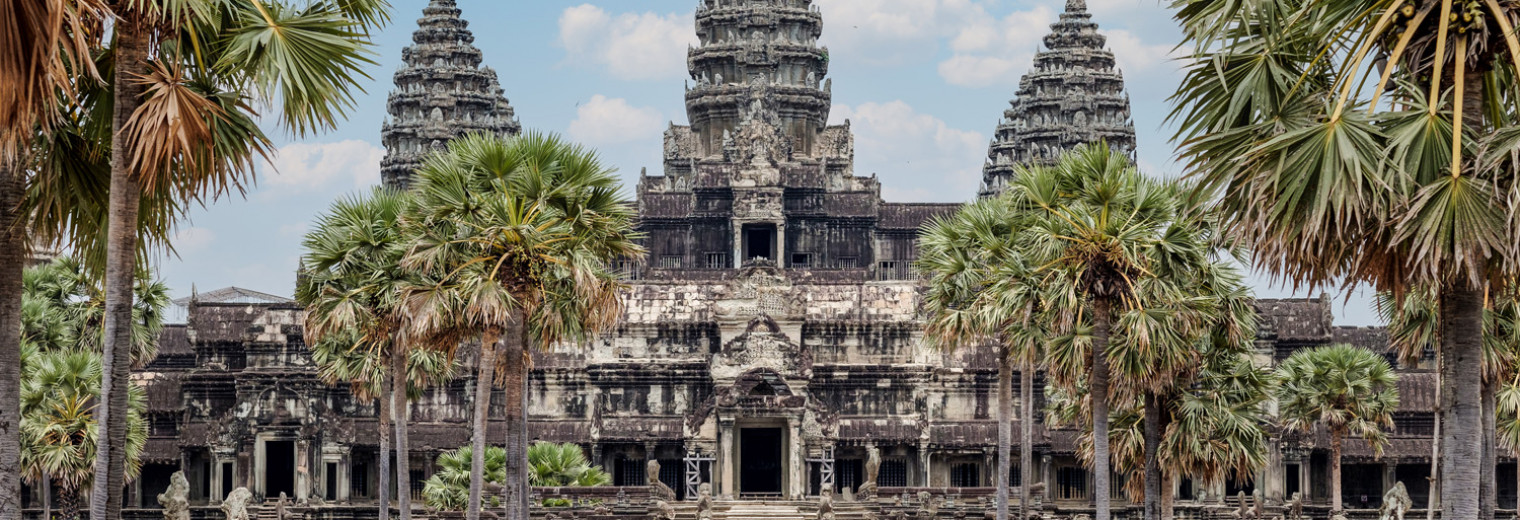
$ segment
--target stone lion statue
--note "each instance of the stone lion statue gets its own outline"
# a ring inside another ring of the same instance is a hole
[[[817,518],[819,520],[834,520],[836,516],[834,510],[832,489],[823,489],[820,494]]]
[[[190,516],[188,505],[189,484],[187,479],[182,471],[176,471],[171,477],[170,486],[161,494],[157,495],[157,501],[163,508],[163,513],[165,520],[189,520]]]
[[[862,484],[858,487],[857,499],[864,501],[874,500],[877,496],[878,487],[877,484],[879,472],[881,464],[880,450],[874,446],[868,446],[867,451],[868,457],[864,467],[864,478]]]
[[[1295,491],[1292,495],[1288,508],[1288,513],[1287,520],[1304,520],[1303,511],[1303,502],[1301,493]]]
[[[1413,504],[1405,486],[1402,482],[1396,482],[1394,486],[1383,496],[1383,503],[1379,511],[1381,520],[1404,520],[1406,513],[1412,508]]]
[[[711,484],[707,483],[703,483],[698,486],[697,515],[699,520],[711,520],[713,517],[712,507]]]
[[[226,516],[226,520],[251,520],[247,508],[252,498],[251,492],[245,487],[239,487],[231,492],[224,500],[221,506],[222,510]]]
[[[655,497],[665,501],[673,501],[676,496],[674,490],[660,480],[659,476],[661,467],[660,463],[656,460],[649,460],[646,466],[646,483],[650,488],[651,494]]]

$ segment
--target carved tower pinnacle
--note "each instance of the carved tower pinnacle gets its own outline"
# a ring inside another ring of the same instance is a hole
[[[817,45],[822,29],[822,16],[811,0],[699,0],[695,18],[700,45],[688,51],[688,67],[695,85],[685,95],[690,121],[703,155],[711,156],[721,152],[723,133],[736,131],[747,115],[746,111],[756,97],[767,97],[765,105],[779,121],[783,133],[794,141],[800,154],[810,154],[815,140],[826,124],[830,108],[830,94],[827,80],[828,50]]]
[[[1035,56],[1033,69],[1022,77],[1016,95],[996,129],[988,154],[980,195],[985,198],[1000,193],[1012,178],[1019,164],[1051,164],[1065,151],[1087,143],[1102,141],[1115,149],[1133,157],[1136,142],[1129,101],[1121,73],[1116,67],[1113,53],[1105,48],[1106,40],[1092,21],[1084,0],[1067,0],[1065,10],[1044,39],[1045,49]]]
[[[394,75],[395,88],[389,96],[387,104],[388,117],[382,129],[382,137],[387,153],[381,165],[382,181],[388,186],[408,188],[415,169],[420,166],[427,154],[446,145],[449,140],[469,133],[488,132],[503,136],[516,135],[521,130],[494,70],[481,66],[482,52],[472,44],[474,39],[454,0],[432,0],[424,10],[413,37],[413,44],[402,50],[403,64]]]

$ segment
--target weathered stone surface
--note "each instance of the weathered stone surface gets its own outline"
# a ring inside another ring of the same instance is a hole
[[[1033,69],[1021,79],[1016,96],[997,127],[983,171],[982,196],[992,196],[1002,192],[1020,165],[1052,164],[1065,151],[1083,144],[1102,142],[1133,157],[1136,141],[1130,110],[1130,101],[1113,53],[1105,47],[1106,38],[1099,33],[1083,0],[1068,0],[1065,10],[1044,39],[1044,49],[1036,54]]]
[[[402,50],[403,65],[394,74],[395,87],[387,101],[388,117],[382,128],[382,137],[387,153],[381,164],[382,179],[385,185],[407,187],[414,171],[428,154],[445,147],[451,139],[471,133],[482,132],[505,136],[517,135],[521,128],[493,69],[481,66],[483,53],[473,45],[474,37],[454,0],[432,0],[425,9],[412,38],[413,44]]]

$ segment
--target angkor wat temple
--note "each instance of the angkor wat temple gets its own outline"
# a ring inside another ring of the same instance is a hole
[[[577,443],[614,477],[613,487],[537,489],[534,497],[571,497],[574,508],[535,509],[535,518],[819,518],[980,518],[990,510],[995,473],[996,361],[992,350],[971,345],[946,353],[923,343],[919,285],[911,269],[919,226],[959,205],[884,203],[876,177],[856,175],[851,124],[828,125],[831,102],[828,49],[818,45],[824,16],[811,0],[700,0],[694,17],[700,43],[687,54],[691,77],[685,96],[690,124],[665,131],[663,175],[642,175],[636,190],[641,228],[647,234],[648,260],[623,266],[630,279],[624,323],[594,344],[536,355],[529,398],[534,440]],[[129,516],[157,518],[155,498],[179,469],[189,477],[194,517],[222,519],[216,505],[235,488],[246,487],[265,505],[260,517],[273,520],[272,502],[283,493],[294,501],[285,514],[314,519],[374,518],[378,477],[377,406],[319,381],[302,337],[302,308],[285,298],[232,289],[188,297],[184,323],[165,329],[158,358],[135,376],[149,396],[151,434],[141,478],[130,485]],[[1083,1],[1069,0],[997,130],[990,146],[981,195],[997,193],[1018,164],[1044,161],[1075,144],[1099,140],[1132,152],[1135,139],[1122,77]],[[386,182],[404,186],[419,156],[468,130],[515,134],[520,127],[453,0],[432,0],[396,77],[384,134]],[[1434,416],[1434,375],[1429,362],[1401,371],[1402,398],[1390,447],[1378,458],[1360,440],[1348,440],[1343,481],[1348,508],[1376,508],[1386,488],[1403,481],[1419,509],[1426,505]],[[1276,433],[1268,467],[1254,477],[1206,487],[1183,479],[1174,490],[1178,512],[1192,518],[1223,518],[1243,493],[1278,511],[1297,493],[1318,519],[1328,508],[1328,436]],[[1041,518],[1070,518],[1088,512],[1095,493],[1113,493],[1125,518],[1139,518],[1118,488],[1100,491],[1076,455],[1076,429],[1048,427],[1040,415],[1015,419],[1035,422],[1036,483],[1022,483],[1015,459],[1011,485],[1034,485]],[[1329,299],[1259,300],[1262,321],[1256,357],[1265,366],[1301,348],[1343,341],[1385,353],[1384,330],[1333,326]],[[411,403],[411,494],[417,496],[439,453],[467,444],[474,384],[468,375]],[[1515,463],[1506,457],[1498,470],[1501,508],[1515,507]],[[675,493],[674,501],[660,501],[647,462],[658,461],[657,480]],[[500,423],[488,437],[500,443]],[[705,487],[714,500],[697,500]]]

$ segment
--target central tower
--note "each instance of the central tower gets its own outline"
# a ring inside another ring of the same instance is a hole
[[[686,102],[691,126],[705,152],[720,150],[723,133],[737,131],[757,90],[766,90],[767,107],[778,120],[782,133],[795,141],[796,151],[804,155],[810,155],[817,136],[825,127],[830,109],[830,94],[823,78],[827,73],[829,51],[816,45],[822,31],[822,16],[810,0],[701,0],[695,18],[700,45],[688,51],[689,70],[697,88],[687,91]]]

